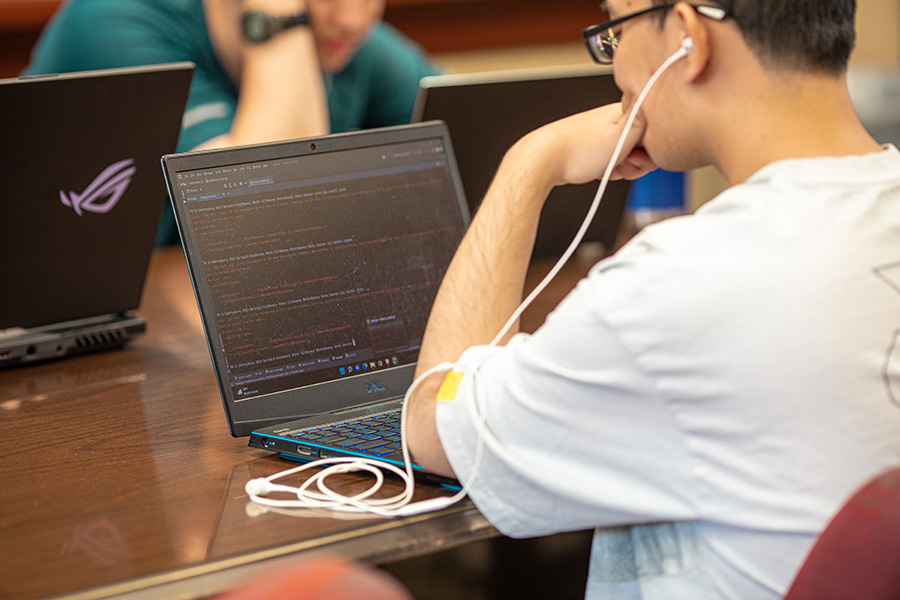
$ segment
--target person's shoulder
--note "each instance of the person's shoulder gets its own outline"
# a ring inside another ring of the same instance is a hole
[[[359,54],[367,54],[377,58],[386,55],[399,55],[414,56],[424,58],[426,54],[424,49],[416,42],[388,23],[380,22],[373,30]]]
[[[149,2],[138,0],[71,0],[62,6],[57,16],[68,25],[92,26],[95,34],[116,33],[108,29],[107,24],[127,22],[148,27],[165,25],[166,16],[181,17],[190,14],[202,14],[202,0],[156,0]]]
[[[68,0],[45,29],[32,53],[27,73],[46,73],[121,67],[195,59],[183,50],[197,38],[196,31],[204,26],[201,0]]]
[[[670,254],[708,253],[710,249],[718,245],[733,245],[745,236],[749,235],[754,223],[760,219],[760,213],[766,203],[762,197],[766,192],[758,191],[752,196],[737,186],[725,190],[693,213],[667,219],[650,225],[641,230],[629,245]]]
[[[416,45],[416,43],[394,26],[389,23],[381,20],[373,29],[370,35],[369,42],[381,45]]]
[[[73,20],[111,16],[126,15],[142,11],[151,3],[139,2],[132,0],[70,0],[62,4],[56,15],[56,19]]]
[[[390,24],[382,22],[373,30],[368,39],[339,78],[345,80],[369,80],[376,88],[391,89],[400,84],[411,82],[416,86],[421,77],[436,74],[441,71],[422,47],[404,35]]]

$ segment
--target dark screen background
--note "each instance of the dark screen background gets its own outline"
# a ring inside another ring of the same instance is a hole
[[[441,278],[461,237],[463,227],[442,146],[437,141],[400,144],[394,147],[346,151],[181,174],[179,182],[218,324],[218,338],[227,360],[228,376],[236,397],[248,397],[415,362],[427,318]]]

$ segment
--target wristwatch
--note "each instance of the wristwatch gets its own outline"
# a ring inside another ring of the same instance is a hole
[[[259,11],[245,12],[242,17],[242,33],[245,40],[250,43],[257,44],[264,42],[281,32],[290,28],[310,24],[307,12],[285,16],[275,16]]]

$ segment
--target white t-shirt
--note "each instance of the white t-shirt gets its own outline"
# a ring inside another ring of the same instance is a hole
[[[486,517],[506,535],[521,537],[597,527],[586,594],[591,598],[772,598],[783,595],[816,536],[847,497],[861,484],[900,459],[900,152],[893,146],[863,157],[789,160],[769,165],[691,215],[646,228],[615,256],[599,263],[533,335],[516,335],[505,348],[472,347],[457,365],[466,374],[453,400],[438,402],[437,421],[441,441],[459,480],[466,481],[472,471],[481,405],[486,408],[484,454],[470,496]]]

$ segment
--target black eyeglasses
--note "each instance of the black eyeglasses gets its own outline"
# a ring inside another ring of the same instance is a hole
[[[655,11],[673,8],[675,3],[666,3],[636,12],[602,24],[591,26],[583,30],[582,34],[589,53],[595,62],[602,64],[611,64],[620,40],[621,25],[630,20]],[[692,8],[700,14],[720,22],[729,16],[729,12],[723,8],[704,5],[689,4]]]

